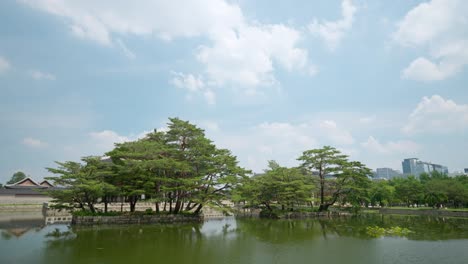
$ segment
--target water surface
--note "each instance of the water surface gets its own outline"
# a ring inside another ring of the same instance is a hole
[[[28,221],[15,225],[14,221],[0,223],[0,263],[7,263],[187,263],[243,263],[360,263],[459,263],[468,264],[468,219],[420,217],[416,216],[366,215],[368,216],[328,219],[294,220],[235,219],[211,220],[201,224],[126,226],[103,226],[88,228],[70,227],[66,225],[44,225],[38,222]],[[387,228],[399,226],[411,230],[404,236],[371,237],[366,230],[368,226],[377,226]]]

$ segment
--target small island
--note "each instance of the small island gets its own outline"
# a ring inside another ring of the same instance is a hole
[[[49,207],[56,210],[69,210],[73,215],[73,224],[83,225],[106,224],[137,224],[191,222],[203,221],[203,210],[215,210],[222,215],[256,215],[267,218],[303,218],[336,215],[347,215],[365,212],[372,213],[378,208],[383,213],[393,213],[427,214],[427,211],[414,209],[448,207],[463,208],[468,206],[467,176],[450,178],[440,173],[424,174],[419,177],[396,178],[389,181],[372,179],[372,171],[359,161],[351,161],[336,148],[328,146],[318,149],[306,150],[297,159],[300,164],[296,167],[283,167],[275,161],[269,161],[268,168],[262,174],[253,174],[248,170],[239,166],[237,159],[230,150],[218,148],[205,134],[203,130],[187,121],[170,117],[166,130],[154,131],[135,141],[115,144],[115,148],[101,156],[84,157],[80,162],[69,161],[57,163],[57,167],[47,169],[56,176],[46,178],[54,186],[60,186],[44,191],[53,198]],[[381,209],[388,206],[404,206],[395,211]],[[453,216],[466,216],[464,211]]]

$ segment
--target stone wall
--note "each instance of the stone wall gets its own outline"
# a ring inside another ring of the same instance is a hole
[[[44,195],[17,195],[11,194],[13,195],[0,195],[0,204],[5,205],[34,205],[41,205],[41,207],[44,202],[49,202],[53,199],[52,198]]]
[[[468,211],[444,210],[446,209],[426,209],[428,210],[422,209],[419,210],[401,209],[382,208],[378,211],[382,214],[391,214],[412,215],[419,215],[434,216],[455,217],[468,217]]]
[[[20,212],[25,211],[29,212],[31,211],[40,213],[43,209],[43,208],[42,204],[2,204],[0,207],[0,212]]]
[[[175,223],[202,222],[203,220],[203,216],[183,215],[124,215],[122,216],[73,216],[72,220],[72,224],[77,225],[111,225],[120,224],[124,225],[129,224],[142,224]]]
[[[281,219],[300,219],[313,218],[320,217],[339,216],[346,216],[350,215],[349,213],[345,212],[332,212],[328,211],[326,212],[291,212],[280,216]]]

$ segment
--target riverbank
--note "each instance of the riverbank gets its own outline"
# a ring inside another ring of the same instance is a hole
[[[377,211],[381,214],[387,214],[410,215],[422,215],[426,216],[445,217],[464,217],[468,218],[468,211],[462,210],[458,210],[436,209],[421,209],[415,210],[410,208],[406,209],[400,208],[394,209],[396,208],[381,208]]]
[[[142,224],[170,224],[179,223],[200,222],[204,221],[203,215],[194,215],[180,214],[176,215],[170,214],[145,215],[139,214],[127,214],[129,215],[105,216],[76,216],[76,215],[72,217],[72,225],[92,226],[95,225],[119,225]]]

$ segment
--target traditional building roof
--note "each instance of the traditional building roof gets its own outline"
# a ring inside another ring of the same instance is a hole
[[[48,188],[53,187],[55,186],[53,185],[49,182],[50,181],[44,180],[38,185],[43,186]]]
[[[50,188],[54,187],[49,181],[45,180],[44,180],[40,183],[35,182],[34,180],[29,177],[12,184],[9,184],[5,185],[5,188],[8,189],[39,189]]]
[[[46,188],[42,186],[29,177],[12,184],[9,184],[5,185],[5,188],[11,189],[16,188]]]

